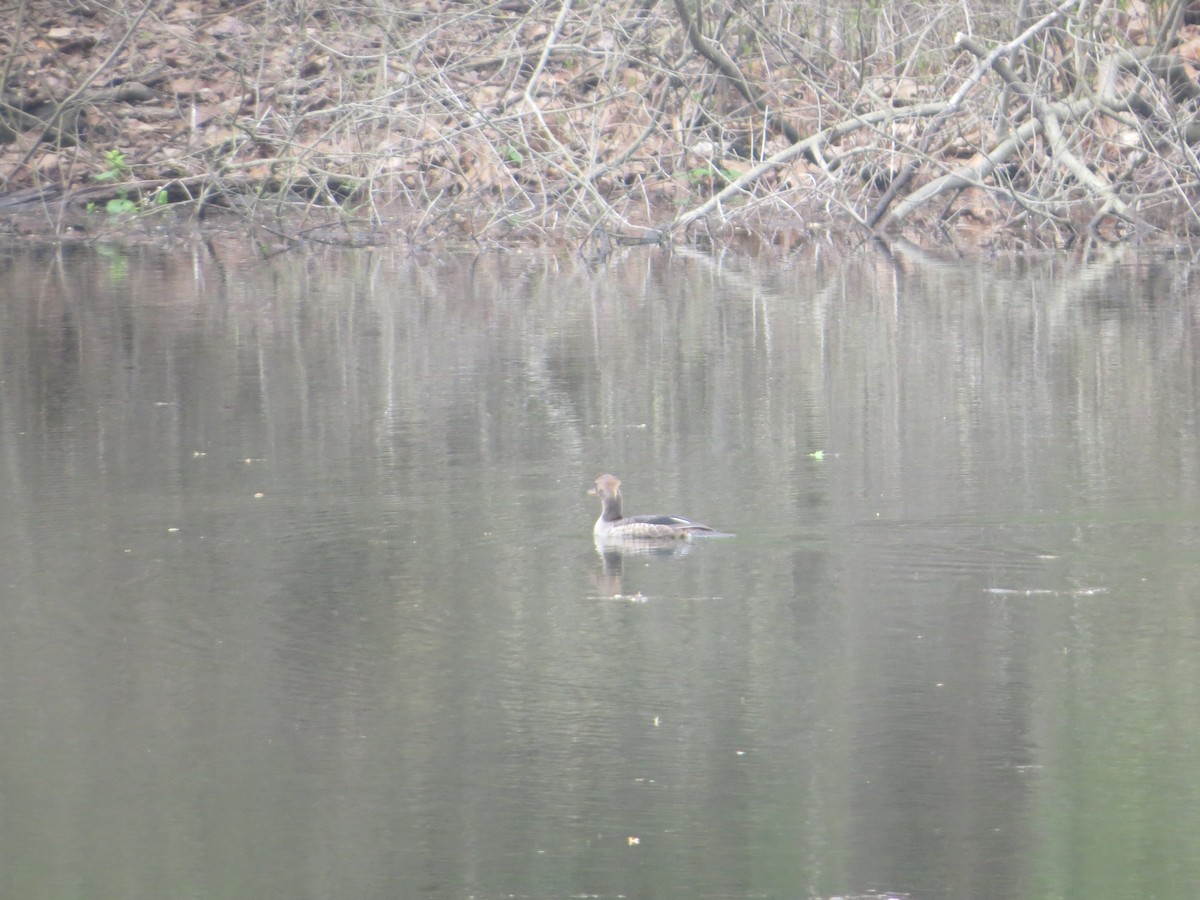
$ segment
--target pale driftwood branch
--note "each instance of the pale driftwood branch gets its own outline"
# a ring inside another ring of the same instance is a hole
[[[1129,219],[1130,211],[1106,180],[1090,169],[1071,151],[1060,124],[1060,112],[1070,109],[1077,110],[1073,115],[1097,111],[1095,102],[1081,100],[1072,105],[1050,103],[1036,93],[1032,87],[1016,78],[1006,60],[998,59],[993,67],[1014,93],[1030,100],[1034,116],[1039,120],[1052,152],[1052,159],[1103,201],[1098,218],[1110,213]],[[983,49],[974,39],[962,36],[957,44],[978,57],[985,57]]]
[[[859,129],[885,126],[896,120],[938,115],[945,109],[945,102],[933,102],[895,110],[887,109],[857,115],[789,146],[767,158],[734,180],[699,206],[681,215],[662,229],[666,231],[676,231],[685,229],[746,190],[749,186],[769,172],[801,156],[820,158],[822,147]],[[849,208],[844,207],[864,228],[867,224]]]
[[[1115,193],[1109,184],[1090,172],[1086,176],[1075,168],[1083,164],[1066,150],[1066,142],[1062,138],[1058,120],[1078,117],[1095,110],[1096,106],[1092,100],[1079,100],[1068,103],[1044,104],[1040,115],[1029,119],[1002,141],[975,161],[928,183],[896,205],[891,217],[894,222],[903,222],[925,203],[942,194],[971,187],[987,187],[986,180],[996,169],[1036,135],[1044,132],[1048,140],[1059,148],[1054,153],[1068,170],[1103,199],[1104,203],[1093,222],[1110,213],[1130,220],[1131,214],[1127,206]],[[1050,130],[1057,131],[1057,137],[1051,137]]]
[[[974,162],[961,167],[926,184],[906,197],[893,208],[890,220],[899,223],[904,221],[925,203],[941,194],[977,186],[983,186],[985,179],[992,174],[997,167],[1006,161],[1022,146],[1034,137],[1041,130],[1041,123],[1035,119],[1031,119]]]
[[[1027,28],[1010,42],[996,47],[983,59],[948,101],[945,111],[931,122],[919,144],[917,154],[894,181],[866,220],[869,227],[873,229],[882,221],[896,196],[907,187],[918,167],[925,159],[932,140],[948,119],[959,111],[968,95],[999,60],[1003,60],[1026,44],[1029,40],[1055,23],[1078,4],[1079,0],[1065,0],[1060,5]]]
[[[1082,163],[1069,148],[1063,135],[1055,105],[1038,101],[1035,107],[1043,123],[1045,134],[1052,150],[1053,158],[1073,175],[1079,183],[1083,184],[1104,201],[1093,222],[1110,213],[1128,220],[1132,218],[1128,206],[1115,192],[1109,183]]]

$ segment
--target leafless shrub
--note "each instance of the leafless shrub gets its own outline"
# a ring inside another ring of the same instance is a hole
[[[1151,5],[1020,0],[882,4],[860,0],[625,0],[618,2],[507,0],[392,5],[368,0],[267,0],[224,9],[195,0],[169,6],[112,0],[67,11],[47,0],[16,0],[14,29],[0,36],[0,173],[9,196],[41,199],[57,225],[97,215],[95,205],[120,196],[144,216],[174,209],[229,209],[290,238],[362,242],[401,236],[415,243],[465,238],[488,244],[524,239],[602,243],[752,235],[790,243],[841,228],[866,234],[900,230],[964,240],[1012,240],[1057,247],[1086,234],[1112,240],[1157,229],[1176,234],[1196,221],[1200,91],[1193,78],[1200,40],[1181,0]],[[120,150],[128,169],[112,177],[113,150]],[[106,227],[126,220],[100,215]]]

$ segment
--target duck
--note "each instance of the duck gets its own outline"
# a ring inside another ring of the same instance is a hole
[[[602,509],[594,527],[594,536],[597,541],[630,539],[647,540],[672,539],[686,539],[698,535],[718,536],[722,534],[709,526],[684,517],[671,515],[649,515],[623,516],[622,509],[621,481],[614,475],[605,473],[598,476],[588,494],[599,497]]]

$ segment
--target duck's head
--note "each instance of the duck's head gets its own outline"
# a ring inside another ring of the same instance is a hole
[[[620,480],[614,475],[605,473],[598,476],[595,480],[593,487],[587,491],[588,494],[600,497],[602,501],[619,495]]]

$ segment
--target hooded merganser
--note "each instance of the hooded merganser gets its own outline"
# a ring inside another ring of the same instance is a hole
[[[611,474],[602,474],[595,479],[594,487],[587,492],[599,497],[602,505],[602,513],[595,523],[594,535],[597,540],[687,538],[693,535],[720,535],[713,528],[685,517],[664,515],[643,515],[623,517],[621,505],[620,480]]]

